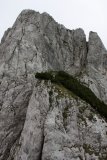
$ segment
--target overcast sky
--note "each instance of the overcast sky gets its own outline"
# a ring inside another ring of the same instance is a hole
[[[70,29],[83,28],[88,38],[89,31],[94,31],[98,33],[104,44],[107,49],[107,0],[0,0],[0,40],[2,37],[4,32],[7,28],[11,27],[19,14],[23,9],[33,9],[40,12],[47,12],[58,22],[62,24],[66,27]]]

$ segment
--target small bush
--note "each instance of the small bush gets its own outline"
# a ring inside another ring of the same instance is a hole
[[[35,77],[39,79],[50,80],[52,79],[52,75],[48,72],[45,72],[41,73],[36,73]]]

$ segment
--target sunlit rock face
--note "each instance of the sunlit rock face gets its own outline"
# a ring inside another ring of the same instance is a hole
[[[25,10],[21,12],[13,26],[6,31],[1,41],[0,48],[0,160],[107,160],[107,121],[102,117],[88,104],[73,94],[63,87],[48,82],[37,80],[34,73],[51,70],[63,70],[83,81],[85,85],[89,86],[96,95],[96,96],[107,103],[107,65],[106,61],[107,57],[107,52],[102,43],[97,33],[90,32],[88,43],[86,39],[83,29],[69,30],[59,24],[49,15],[46,13],[41,14],[31,10]]]

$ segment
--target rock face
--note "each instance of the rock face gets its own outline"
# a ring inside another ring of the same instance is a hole
[[[29,76],[33,73],[38,71],[53,70],[63,70],[67,71],[71,73],[75,73],[80,72],[81,68],[85,65],[86,49],[86,40],[84,32],[82,29],[78,29],[73,31],[68,30],[54,21],[52,17],[45,13],[41,14],[37,13],[37,12],[25,10],[20,14],[12,28],[7,31],[4,36],[2,40],[2,43],[0,48],[1,58],[0,56],[1,62],[1,75],[4,73],[15,77],[18,76],[18,77]]]
[[[88,47],[87,60],[86,72],[81,76],[82,80],[85,81],[92,90],[97,96],[98,97],[106,103],[107,103],[107,72],[107,51],[104,46],[96,32],[90,32],[89,37]]]
[[[1,41],[0,48],[0,160],[107,160],[107,121],[97,113],[90,105],[83,101],[78,97],[74,95],[62,86],[53,84],[49,81],[40,81],[35,78],[35,73],[50,70],[63,70],[75,76],[91,88],[92,90],[99,98],[107,103],[107,65],[106,61],[107,57],[107,52],[97,34],[98,33],[90,32],[89,41],[87,44],[85,35],[83,29],[69,30],[63,26],[54,21],[52,17],[46,13],[41,14],[31,10],[24,10],[18,17],[12,28],[9,28],[5,33]]]

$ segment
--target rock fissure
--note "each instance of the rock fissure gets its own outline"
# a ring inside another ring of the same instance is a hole
[[[20,137],[21,136],[21,132],[19,132],[19,135],[18,133],[17,138],[14,138],[13,136],[12,142],[9,142],[9,144],[7,146],[3,156],[1,160],[7,160],[8,159],[10,155],[10,151],[12,147],[15,143]]]

